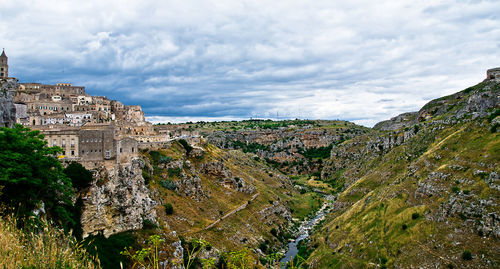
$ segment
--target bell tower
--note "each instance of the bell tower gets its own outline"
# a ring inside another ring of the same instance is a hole
[[[0,56],[0,78],[7,78],[8,76],[8,58],[5,53],[5,50],[3,49],[2,53]]]

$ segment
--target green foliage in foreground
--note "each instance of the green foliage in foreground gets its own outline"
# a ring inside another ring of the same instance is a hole
[[[38,229],[34,230],[32,228],[18,229],[18,224],[14,218],[8,216],[0,219],[0,264],[1,268],[28,268],[32,269],[41,268],[76,268],[80,269],[87,268],[100,268],[98,260],[87,252],[81,245],[76,242],[74,238],[65,233],[62,229],[55,227],[50,223],[44,219],[40,220]]]
[[[255,260],[250,254],[250,250],[246,248],[235,251],[219,252],[219,260],[216,264],[216,258],[199,258],[201,251],[205,250],[210,251],[212,247],[210,243],[202,239],[193,239],[186,241],[181,239],[184,250],[184,257],[180,260],[173,260],[172,263],[178,268],[188,269],[195,268],[211,269],[212,268],[225,268],[236,269],[255,268]],[[127,257],[131,263],[131,268],[145,268],[160,269],[160,257],[162,246],[165,241],[158,235],[151,235],[147,241],[147,245],[136,251],[133,247],[125,247],[124,251],[120,252],[121,255]],[[275,269],[282,268],[294,269],[305,268],[304,259],[299,256],[285,265],[280,263],[282,255],[278,253],[268,254],[265,259],[261,260],[266,267]]]
[[[18,219],[26,219],[31,216],[35,210],[44,209],[49,218],[61,223],[64,228],[72,228],[75,224],[72,215],[73,208],[71,199],[74,195],[71,179],[64,174],[62,164],[54,157],[63,150],[58,147],[48,147],[43,135],[37,131],[33,131],[17,124],[14,128],[0,128],[0,185],[3,189],[0,198],[0,202],[13,209]]]
[[[102,267],[108,269],[120,269],[120,263],[122,263],[126,269],[128,265],[128,260],[124,256],[120,255],[121,250],[125,249],[125,248],[130,246],[137,247],[136,242],[136,237],[130,232],[125,232],[121,233],[115,234],[107,238],[105,238],[103,234],[96,235],[92,235],[88,237],[84,240],[83,244],[90,253],[90,254],[99,258]]]

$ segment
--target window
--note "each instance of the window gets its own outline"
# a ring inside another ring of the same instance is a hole
[[[66,145],[65,139],[62,139],[62,147],[65,147]]]
[[[131,150],[131,152],[134,152],[134,147],[132,147]]]
[[[120,148],[120,153],[122,153],[122,148]]]
[[[71,139],[71,145],[72,147],[76,144],[75,143],[74,139]]]
[[[82,150],[82,154],[84,154],[84,152],[86,151]]]
[[[71,156],[74,156],[74,152],[75,153],[73,149],[71,152]]]
[[[110,150],[106,150],[105,153],[105,158],[110,158],[111,157],[110,154]]]

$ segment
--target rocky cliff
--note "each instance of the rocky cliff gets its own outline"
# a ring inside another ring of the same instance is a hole
[[[143,150],[141,153],[146,163],[144,171],[155,200],[165,206],[158,213],[158,223],[162,233],[173,231],[184,238],[202,238],[213,244],[213,250],[225,251],[241,249],[245,247],[256,249],[252,256],[264,258],[266,254],[276,251],[286,245],[286,235],[293,216],[302,217],[311,211],[310,206],[293,186],[291,179],[262,161],[254,159],[252,154],[234,150],[224,150],[202,141],[199,146],[187,151],[185,147],[176,140],[159,148]],[[314,193],[305,196],[317,204]]]
[[[15,95],[18,88],[18,83],[17,79],[13,78],[1,78],[0,81],[0,127],[11,127],[16,121],[15,117],[16,111],[13,101]]]
[[[81,194],[83,201],[83,210],[81,220],[84,236],[85,237],[90,234],[96,234],[102,232],[106,237],[110,235],[129,230],[137,230],[142,228],[144,220],[149,220],[154,223],[156,220],[156,202],[150,197],[150,193],[144,181],[141,168],[144,166],[144,161],[140,159],[134,159],[129,163],[121,164],[117,164],[110,168],[102,167],[95,170],[95,181],[87,191]]]
[[[240,149],[246,152],[250,152],[255,154],[260,158],[265,160],[285,173],[297,175],[304,174],[319,174],[322,168],[322,160],[327,158],[332,147],[352,138],[367,133],[369,129],[348,122],[340,121],[306,121],[297,120],[273,123],[275,126],[266,121],[257,122],[249,128],[244,124],[236,130],[219,130],[211,132],[207,131],[202,132],[207,138],[208,142],[225,149]]]
[[[315,235],[311,245],[316,248],[307,261],[311,268],[337,268],[349,263],[352,267],[427,268],[497,268],[500,264],[500,217],[500,194],[498,183],[500,152],[500,135],[498,131],[500,110],[500,84],[492,79],[457,93],[431,101],[417,112],[404,114],[376,125],[377,131],[352,139],[334,147],[322,173],[324,179],[337,186],[339,191],[334,211],[326,218],[325,224]]]

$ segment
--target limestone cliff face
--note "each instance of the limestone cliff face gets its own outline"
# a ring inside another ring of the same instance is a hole
[[[366,267],[379,263],[378,267],[399,268],[429,268],[433,267],[474,268],[496,268],[500,262],[498,253],[500,232],[499,197],[499,145],[500,83],[488,80],[460,92],[431,101],[416,113],[406,113],[376,125],[375,131],[352,139],[332,148],[331,154],[322,171],[322,178],[334,182],[339,192],[332,211],[327,217],[323,226],[311,244],[316,249],[307,261],[309,268],[326,268],[338,261]],[[462,255],[466,250],[472,253],[473,258],[466,262]],[[384,253],[384,261],[380,264],[380,253]]]
[[[141,229],[143,226],[143,220],[147,219],[152,221],[156,221],[156,202],[152,199],[142,176],[142,169],[144,162],[140,159],[133,159],[130,163],[124,164],[116,164],[114,167],[108,168],[101,167],[97,172],[99,179],[94,182],[87,192],[81,195],[84,201],[82,217],[82,226],[84,233],[84,237],[101,232],[107,237],[113,234],[129,230]]]
[[[13,78],[2,78],[0,81],[0,127],[11,127],[15,122],[15,117],[16,111],[15,107],[13,103],[13,99],[15,95],[18,88],[18,84],[17,79]]]
[[[241,149],[245,152],[250,152],[255,153],[258,157],[272,162],[278,165],[282,171],[291,174],[309,174],[320,171],[322,166],[321,161],[318,161],[318,156],[312,157],[310,153],[318,150],[331,148],[331,147],[351,138],[365,134],[368,129],[342,122],[332,122],[330,126],[324,123],[315,125],[295,126],[284,127],[272,129],[267,129],[224,131],[217,131],[206,134],[208,142],[221,148],[232,149]]]

